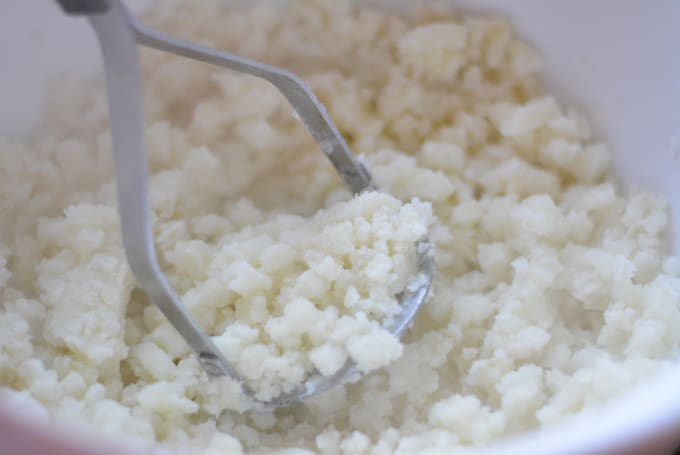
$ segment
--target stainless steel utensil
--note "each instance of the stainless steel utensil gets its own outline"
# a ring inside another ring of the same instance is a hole
[[[257,399],[254,392],[215,346],[211,339],[186,310],[166,279],[157,261],[150,221],[147,162],[144,147],[144,123],[142,103],[142,82],[137,50],[138,44],[253,75],[269,81],[285,96],[342,179],[355,194],[372,187],[371,176],[362,163],[355,158],[323,107],[307,85],[297,76],[286,70],[224,52],[177,39],[147,28],[138,22],[129,14],[121,0],[58,0],[64,11],[70,14],[87,16],[98,38],[103,56],[107,87],[119,210],[124,248],[129,264],[138,284],[159,308],[192,348],[206,372],[212,376],[227,376],[238,382],[247,396],[262,407],[280,407],[325,391],[342,384],[358,380],[361,376],[352,361],[348,361],[338,372],[327,378],[315,372],[297,389],[266,402]],[[398,338],[406,330],[424,301],[429,290],[434,272],[433,245],[425,238],[416,245],[417,274],[412,276],[398,297],[402,309],[395,319],[386,323],[386,328]]]

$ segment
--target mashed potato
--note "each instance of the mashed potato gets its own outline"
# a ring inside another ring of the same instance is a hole
[[[77,421],[142,444],[161,441],[172,447],[227,453],[295,448],[329,454],[396,453],[479,444],[547,424],[605,402],[676,359],[680,340],[680,264],[666,254],[667,204],[660,196],[639,191],[624,196],[609,178],[609,149],[592,137],[586,120],[548,95],[537,82],[539,59],[500,18],[460,17],[440,6],[417,7],[409,18],[341,2],[296,2],[282,10],[266,5],[226,11],[213,2],[159,3],[147,22],[172,34],[292,69],[309,82],[356,153],[362,154],[382,192],[351,197],[283,98],[264,81],[153,51],[143,51],[154,233],[162,267],[183,302],[263,399],[295,386],[313,369],[329,376],[349,358],[368,374],[364,380],[276,411],[253,411],[233,383],[208,378],[180,336],[134,283],[121,246],[111,172],[111,148],[102,82],[63,82],[53,90],[43,128],[30,144],[0,141],[0,398],[14,406],[31,407],[58,421]],[[399,309],[394,298],[414,270],[414,242],[427,233],[436,246],[437,271],[431,296],[400,343],[380,326]]]

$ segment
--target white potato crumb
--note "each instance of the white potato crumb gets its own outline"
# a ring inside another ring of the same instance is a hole
[[[335,373],[346,363],[348,356],[348,352],[342,349],[342,348],[331,343],[325,343],[325,344],[310,351],[309,356],[310,359],[316,368],[325,376],[329,376]]]
[[[347,347],[351,358],[356,361],[357,367],[361,372],[367,372],[390,363],[401,356],[403,347],[397,338],[386,330],[382,329],[376,329],[367,334],[353,337],[348,340]]]
[[[538,54],[514,36],[508,22],[498,18],[462,17],[442,6],[423,4],[412,17],[336,1],[299,1],[279,10],[271,1],[227,10],[215,2],[158,2],[144,21],[165,32],[290,69],[309,82],[355,153],[361,156],[382,191],[351,196],[283,97],[265,81],[162,53],[142,50],[154,237],[162,269],[190,312],[263,400],[293,389],[314,372],[330,377],[351,359],[366,375],[363,379],[275,412],[255,411],[234,382],[209,379],[187,345],[162,314],[136,286],[122,251],[112,176],[110,134],[102,83],[67,81],[51,92],[44,126],[27,145],[0,139],[0,400],[35,411],[36,418],[73,422],[140,444],[160,443],[192,453],[321,453],[325,454],[447,452],[460,445],[477,445],[551,423],[607,401],[660,370],[680,353],[680,262],[667,254],[668,208],[662,197],[638,190],[624,196],[612,182],[609,148],[593,137],[586,118],[540,88]],[[430,297],[400,342],[381,326],[399,311],[396,297],[415,270],[415,243],[427,234],[434,243],[437,269]]]

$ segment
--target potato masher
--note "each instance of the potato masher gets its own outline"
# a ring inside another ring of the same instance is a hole
[[[186,310],[166,279],[157,261],[150,220],[147,161],[145,156],[141,74],[137,49],[138,44],[245,73],[267,80],[284,95],[342,179],[355,194],[372,187],[371,176],[362,163],[355,158],[323,107],[307,85],[298,77],[287,70],[174,38],[145,27],[130,15],[121,0],[57,0],[67,14],[86,15],[97,36],[103,56],[111,127],[118,205],[124,250],[136,281],[192,348],[205,371],[211,376],[226,376],[238,382],[243,392],[259,406],[270,408],[280,407],[325,391],[339,385],[358,380],[361,376],[351,359],[333,376],[325,377],[318,373],[312,373],[300,387],[265,402],[257,399],[254,392],[215,346],[211,339]],[[398,296],[401,312],[384,326],[398,338],[409,325],[426,298],[434,272],[433,246],[426,238],[416,243],[417,273],[410,278],[403,291]]]

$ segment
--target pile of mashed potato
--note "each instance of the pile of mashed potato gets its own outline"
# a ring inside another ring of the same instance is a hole
[[[368,375],[361,381],[275,411],[252,410],[232,382],[209,379],[181,337],[135,284],[121,246],[112,176],[110,135],[102,81],[62,81],[51,92],[43,127],[29,145],[0,139],[0,399],[12,406],[30,408],[50,419],[81,423],[141,444],[161,441],[170,446],[220,453],[298,448],[325,453],[411,453],[422,449],[474,445],[544,425],[602,403],[670,364],[680,346],[680,263],[666,254],[667,204],[659,195],[634,191],[624,196],[609,177],[610,154],[606,146],[592,137],[586,119],[545,93],[538,82],[539,58],[500,18],[457,16],[445,6],[420,4],[404,16],[332,0],[295,2],[281,9],[269,5],[227,10],[212,2],[160,2],[145,22],[174,35],[289,68],[310,83],[355,153],[361,154],[381,190],[352,198],[283,97],[264,81],[150,50],[142,50],[154,231],[160,262],[176,292],[224,353],[264,399],[295,386],[311,371],[331,374],[350,358]],[[437,270],[430,298],[400,342],[380,325],[399,310],[395,297],[414,270],[414,242],[427,234],[435,245]]]

